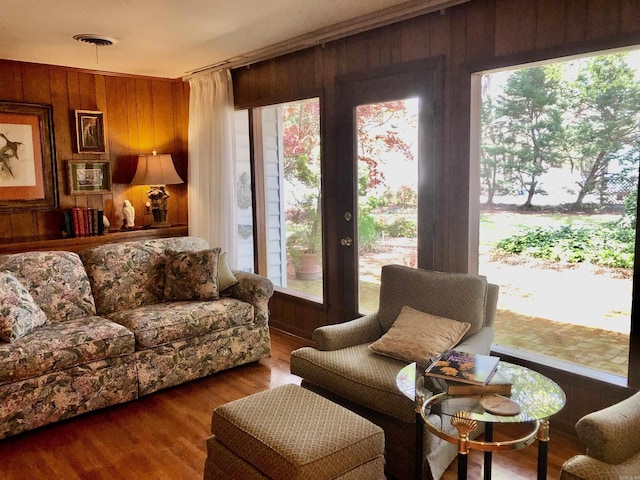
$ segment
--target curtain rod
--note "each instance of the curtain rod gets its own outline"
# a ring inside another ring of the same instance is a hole
[[[396,6],[390,7],[305,34],[213,64],[187,72],[182,78],[184,82],[197,75],[226,68],[231,69],[247,66],[265,60],[316,46],[394,23],[438,11],[444,14],[446,8],[471,1],[472,0],[412,0]]]

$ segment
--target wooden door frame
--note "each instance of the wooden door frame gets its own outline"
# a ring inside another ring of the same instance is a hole
[[[328,316],[331,323],[357,317],[357,275],[358,257],[356,248],[357,224],[355,209],[357,198],[354,181],[357,177],[355,158],[357,154],[353,139],[355,125],[353,112],[356,105],[419,96],[421,100],[419,115],[419,154],[418,203],[419,207],[418,224],[418,267],[423,268],[434,268],[434,250],[436,196],[435,187],[436,172],[442,168],[442,135],[443,127],[442,108],[444,60],[440,57],[423,61],[410,62],[366,72],[338,76],[335,80],[335,153],[330,160],[335,162],[327,171],[327,183],[335,186],[336,199],[332,202],[333,231],[328,232],[328,237],[338,250],[336,257],[338,261],[337,269],[331,269],[338,276],[335,280],[329,279],[329,285],[342,286],[328,290]],[[348,236],[355,240],[352,247],[341,246],[339,240]],[[344,217],[345,210],[352,212],[352,221],[347,221]]]

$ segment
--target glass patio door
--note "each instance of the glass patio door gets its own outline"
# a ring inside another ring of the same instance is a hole
[[[435,113],[434,92],[437,82],[437,72],[433,65],[421,62],[403,65],[368,78],[348,77],[342,78],[337,86],[338,123],[337,141],[339,172],[337,201],[339,214],[337,227],[342,285],[340,300],[343,319],[378,310],[381,266],[388,264],[402,264],[413,267],[430,268],[433,264],[433,167],[437,150],[434,119]]]

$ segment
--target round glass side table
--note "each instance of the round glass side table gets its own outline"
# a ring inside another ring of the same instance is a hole
[[[466,479],[468,454],[470,450],[479,450],[484,452],[484,479],[489,480],[491,476],[491,452],[513,450],[529,446],[537,439],[539,443],[538,460],[538,480],[546,480],[549,436],[549,418],[560,411],[566,403],[565,393],[555,382],[541,374],[525,367],[500,361],[498,368],[500,375],[512,384],[510,399],[519,404],[520,412],[515,415],[496,415],[485,410],[480,404],[480,400],[487,395],[451,395],[446,393],[446,382],[432,377],[424,377],[422,367],[416,372],[417,368],[415,363],[407,365],[397,374],[396,381],[398,389],[406,396],[415,401],[417,420],[436,436],[458,446],[458,480]],[[520,437],[509,441],[493,441],[493,428],[495,424],[507,424],[510,423],[530,423],[532,429]],[[430,422],[429,414],[439,415],[443,421],[446,416],[454,428],[453,433],[447,432]],[[484,441],[472,440],[471,435],[478,427],[479,421],[485,425]],[[422,465],[416,467],[417,476],[421,470]]]

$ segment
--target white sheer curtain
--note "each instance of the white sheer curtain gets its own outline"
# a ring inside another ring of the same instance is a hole
[[[231,75],[228,69],[199,75],[190,79],[189,127],[188,131],[189,167],[188,199],[189,233],[206,239],[211,247],[218,247],[227,252],[230,264],[234,269],[237,263],[237,244],[235,150],[234,108]]]

